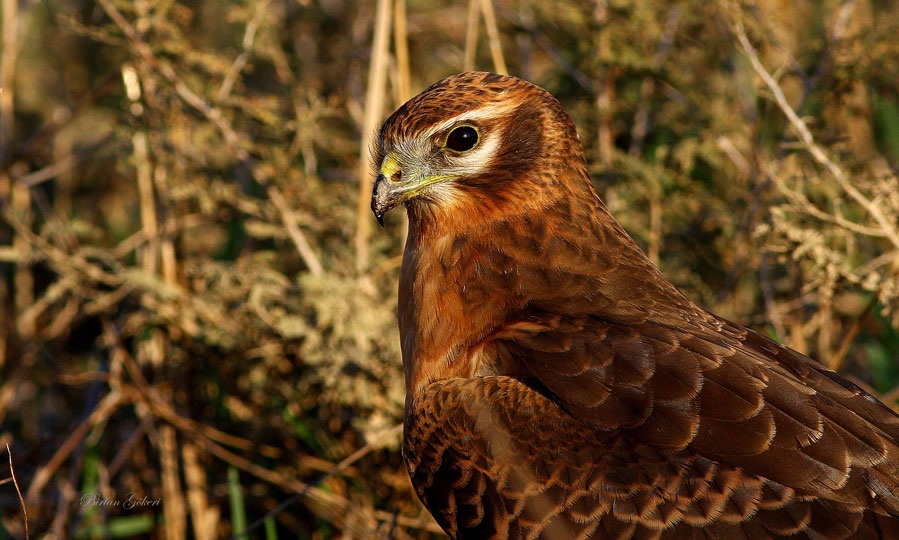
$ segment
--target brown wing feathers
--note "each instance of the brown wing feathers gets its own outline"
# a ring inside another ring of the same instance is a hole
[[[875,477],[896,478],[897,434],[894,424],[877,425],[877,417],[892,418],[893,414],[879,403],[869,401],[861,391],[814,368],[804,370],[805,379],[766,359],[771,355],[792,356],[796,354],[753,334],[748,344],[760,343],[770,350],[759,352],[732,338],[729,347],[651,324],[621,329],[608,323],[578,324],[577,337],[593,342],[585,345],[563,331],[557,338],[549,331],[505,345],[514,359],[525,365],[559,399],[563,407],[580,420],[602,430],[626,429],[645,442],[673,450],[692,449],[706,456],[727,460],[772,479],[817,492],[843,489],[853,470],[858,479],[863,468],[874,467]],[[896,506],[896,480],[891,486],[872,486],[877,504]],[[856,488],[855,503],[873,503],[870,494]],[[858,406],[859,413],[845,405],[852,400],[862,400],[870,411]],[[567,350],[549,350],[543,343],[570,344]]]
[[[863,538],[877,538],[874,519],[864,522],[864,514],[854,505],[810,497],[788,487],[686,451],[671,454],[628,436],[591,437],[572,418],[561,414],[552,400],[533,394],[517,380],[502,376],[477,380],[456,379],[432,386],[420,397],[421,414],[407,418],[405,450],[414,484],[427,507],[443,509],[434,515],[451,535],[466,538],[719,538],[772,538],[820,528],[820,538],[849,538],[858,529]]]
[[[408,391],[403,451],[413,484],[424,503],[451,538],[486,538],[831,539],[899,538],[899,416],[865,392],[813,361],[758,334],[721,319],[694,305],[660,274],[607,211],[592,189],[573,124],[550,94],[515,78],[470,72],[441,81],[400,109],[385,124],[378,147],[384,162],[372,206],[379,215],[402,200],[409,210],[410,229],[400,288],[400,323]],[[440,146],[456,124],[474,125],[481,140],[470,151],[479,161],[466,161],[467,150],[448,152]]]

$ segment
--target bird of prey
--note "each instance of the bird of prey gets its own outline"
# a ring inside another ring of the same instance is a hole
[[[379,221],[388,210],[404,204],[410,222],[400,276],[398,318],[406,385],[403,455],[419,498],[450,537],[469,539],[858,539],[899,538],[899,415],[865,391],[805,356],[697,306],[660,273],[604,206],[591,184],[575,125],[557,100],[541,88],[514,77],[470,71],[437,82],[391,114],[378,133],[372,207]]]

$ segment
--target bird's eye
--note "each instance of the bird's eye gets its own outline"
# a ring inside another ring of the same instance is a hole
[[[464,125],[454,128],[449,134],[446,141],[446,147],[457,152],[463,152],[471,149],[477,144],[479,136],[477,130],[470,126]]]

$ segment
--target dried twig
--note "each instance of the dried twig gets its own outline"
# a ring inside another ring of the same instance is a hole
[[[78,161],[75,155],[69,154],[59,161],[33,172],[28,173],[22,176],[15,178],[15,181],[20,183],[29,188],[36,186],[61,174],[73,168]]]
[[[268,186],[267,191],[270,199],[281,216],[281,220],[301,257],[306,264],[312,274],[316,276],[321,276],[324,271],[321,263],[305,236],[299,228],[294,217],[289,205],[281,192],[274,186]]]
[[[216,536],[216,531],[220,516],[220,512],[217,506],[209,504],[207,493],[207,484],[206,473],[199,459],[199,452],[195,444],[190,441],[185,441],[182,445],[181,451],[184,470],[185,482],[187,490],[187,499],[191,515],[194,535],[198,540],[213,540]]]
[[[30,539],[28,520],[26,505],[16,478],[13,464],[13,460],[9,444],[6,444],[6,448],[9,456],[9,468],[12,480],[18,495],[23,514],[24,530],[26,540]]]
[[[247,23],[242,42],[242,50],[231,65],[218,93],[218,100],[224,100],[229,96],[238,77],[241,73],[246,65],[253,48],[257,32],[268,10],[270,0],[265,0],[258,3],[252,19]]]
[[[865,226],[849,220],[843,217],[842,213],[837,211],[831,214],[821,210],[813,203],[803,193],[788,186],[786,182],[778,175],[772,173],[771,177],[781,192],[804,212],[824,222],[830,223],[859,234],[874,237],[885,237],[885,232],[880,228]]]
[[[604,167],[608,167],[611,163],[614,151],[612,123],[613,119],[612,113],[615,94],[614,75],[606,71],[597,75],[594,83],[595,93],[595,105],[598,123],[597,142],[598,157],[600,164]],[[600,61],[606,61],[612,53],[611,37],[609,28],[610,8],[608,0],[597,0],[593,3],[592,22],[596,29],[595,52]]]
[[[15,85],[13,84],[19,47],[19,2],[15,0],[3,0],[2,35],[2,52],[0,52],[0,164],[4,164],[8,158],[12,140],[15,114],[14,109]],[[4,188],[0,185],[0,194],[3,194]]]
[[[411,98],[411,80],[408,39],[406,5],[406,0],[395,0],[394,13],[394,45],[396,57],[397,71],[396,81],[398,100],[401,104]]]
[[[504,58],[500,41],[498,28],[494,8],[491,0],[481,0],[481,10],[487,31],[489,45],[495,71],[502,74],[507,74],[508,70]]]
[[[120,393],[113,391],[106,395],[97,405],[88,417],[75,428],[60,446],[48,462],[36,471],[26,493],[26,500],[31,501],[36,501],[39,494],[59,468],[84,439],[92,427],[107,420],[122,403],[123,397]]]
[[[165,503],[163,507],[165,538],[173,540],[181,540],[185,538],[187,529],[186,516],[186,506],[179,476],[178,447],[175,429],[169,425],[161,425],[158,431],[158,445],[161,469],[160,473],[162,482],[162,492]]]
[[[894,246],[899,247],[899,227],[885,216],[880,207],[864,195],[853,185],[845,171],[827,155],[823,149],[817,145],[810,131],[805,123],[790,105],[778,83],[761,63],[757,52],[748,39],[738,8],[734,5],[733,14],[733,29],[739,42],[756,73],[762,80],[773,96],[776,103],[797,133],[803,146],[812,157],[830,173],[842,190],[858,203],[871,215],[881,228],[883,235],[887,237]]]
[[[369,167],[369,138],[376,130],[384,108],[389,39],[391,27],[390,0],[379,0],[377,2],[371,60],[369,68],[363,121],[361,127],[359,158],[357,169],[357,177],[359,184],[357,198],[357,219],[355,239],[356,261],[356,272],[361,273],[368,267],[369,253],[368,240],[371,228],[372,217],[369,212],[371,197],[371,186],[372,180]]]
[[[469,0],[468,7],[468,13],[466,25],[466,34],[462,65],[463,71],[469,71],[474,69],[477,46],[478,34],[478,24],[480,17],[480,0]]]

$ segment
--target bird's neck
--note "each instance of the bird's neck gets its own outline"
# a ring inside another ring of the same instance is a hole
[[[478,275],[487,269],[483,258],[491,248],[483,244],[485,230],[478,234],[469,226],[449,225],[435,220],[435,215],[422,219],[410,219],[410,229],[405,250],[399,285],[399,325],[408,400],[432,381],[457,377],[467,378],[484,374],[484,359],[491,356],[491,352],[483,350],[485,339],[503,320],[510,308],[508,298],[491,278]]]

